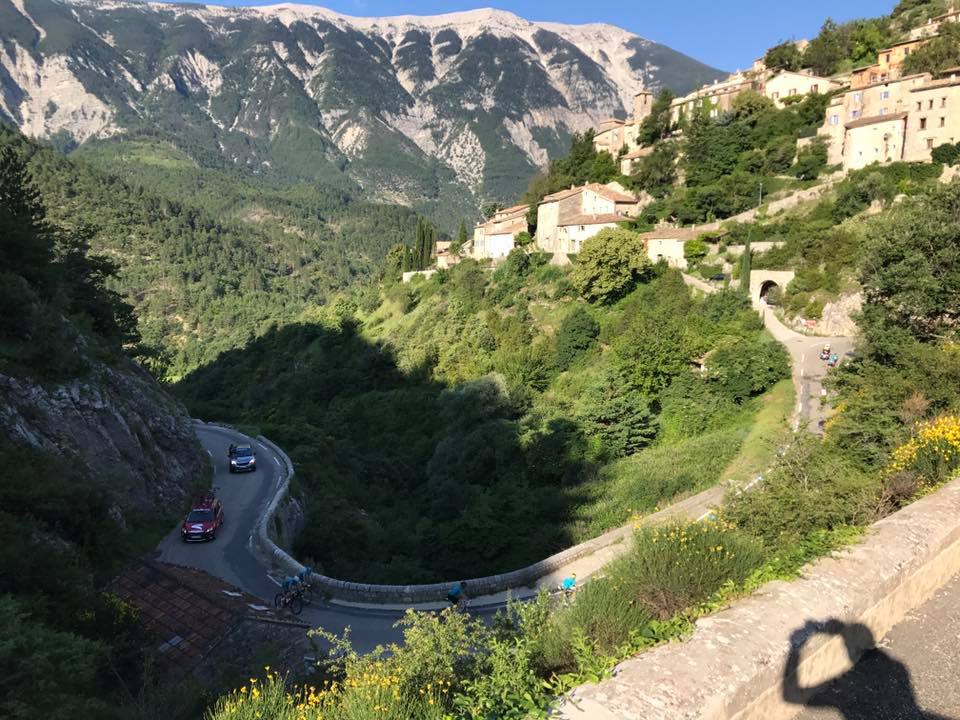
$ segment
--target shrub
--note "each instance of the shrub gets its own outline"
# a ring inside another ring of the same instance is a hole
[[[960,158],[960,143],[956,144],[943,144],[933,149],[932,153],[932,160],[937,163],[941,163],[948,166],[956,165]]]
[[[637,282],[650,276],[650,267],[642,238],[636,234],[619,228],[602,230],[595,236],[585,241],[578,256],[578,261],[571,274],[571,281],[581,295],[591,302],[610,303],[626,295]]]
[[[696,263],[707,255],[709,249],[707,243],[699,238],[689,240],[684,243],[684,258],[689,262]]]
[[[599,324],[583,307],[577,307],[563,319],[557,335],[556,352],[558,369],[563,370],[569,368],[576,358],[592,346],[600,330]]]
[[[871,518],[880,484],[875,477],[860,470],[834,445],[807,436],[799,435],[761,485],[749,492],[734,496],[728,502],[723,514],[739,528],[762,539],[771,548],[785,548],[807,540],[819,531],[832,531],[845,526],[862,524]]]
[[[641,529],[635,534],[633,550],[609,570],[609,581],[631,600],[645,607],[652,617],[663,620],[706,599],[728,581],[741,582],[762,562],[762,545],[754,539],[716,523],[701,522],[690,524],[677,524]]]
[[[786,350],[780,343],[774,342],[748,344],[741,342],[734,346],[720,349],[711,355],[707,363],[709,381],[717,387],[722,394],[739,403],[750,397],[760,394],[781,379],[789,375],[789,361]]]
[[[907,472],[915,475],[921,486],[930,487],[951,478],[960,467],[960,417],[953,415],[946,415],[919,426],[911,439],[893,452],[888,472],[892,474]]]

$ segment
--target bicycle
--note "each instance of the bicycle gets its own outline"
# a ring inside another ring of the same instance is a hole
[[[302,612],[304,601],[304,584],[297,579],[288,577],[284,581],[281,592],[279,592],[275,595],[274,604],[277,609],[288,609],[293,615],[298,615]]]
[[[285,590],[276,594],[274,600],[274,604],[277,609],[288,609],[294,615],[299,615],[303,609],[303,600],[301,594],[294,590]]]

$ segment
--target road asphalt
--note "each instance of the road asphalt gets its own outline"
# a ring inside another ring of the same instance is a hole
[[[956,576],[925,603],[913,611],[878,643],[875,651],[866,653],[857,665],[835,680],[796,716],[797,720],[960,720],[960,576]]]
[[[263,599],[266,604],[271,604],[279,588],[251,550],[250,537],[257,522],[281,481],[281,460],[265,446],[239,432],[216,426],[196,426],[197,436],[211,458],[214,472],[213,489],[224,505],[225,521],[215,540],[205,543],[184,543],[180,538],[179,524],[163,539],[154,555],[154,559],[172,564],[201,569]],[[378,644],[402,639],[402,632],[392,626],[404,614],[402,609],[372,610],[360,607],[339,607],[323,602],[313,602],[305,608],[299,619],[315,627],[321,626],[328,631],[342,633],[348,626],[356,649],[367,652]],[[230,475],[227,454],[229,443],[251,442],[257,455],[257,471]]]

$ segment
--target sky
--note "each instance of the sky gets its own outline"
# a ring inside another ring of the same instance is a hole
[[[781,40],[813,37],[827,16],[839,21],[862,17],[872,17],[889,13],[897,0],[607,0],[600,2],[575,0],[413,0],[289,0],[296,2],[319,5],[344,14],[363,16],[380,16],[410,14],[429,15],[491,6],[513,12],[527,19],[573,23],[605,22],[617,25],[648,39],[664,44],[715,67],[729,71],[747,67],[769,47]],[[195,0],[209,4],[244,5],[272,4],[283,1],[259,2],[237,0]]]

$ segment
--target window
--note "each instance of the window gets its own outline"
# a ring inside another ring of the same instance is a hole
[[[916,110],[919,111],[922,109],[922,103],[918,101],[917,103],[916,101]]]
[[[939,127],[941,127],[941,128],[945,127],[945,117],[940,117],[939,120]]]
[[[861,101],[862,93],[858,92],[853,94],[853,99],[852,97],[853,102],[858,103],[862,102]]]
[[[932,138],[928,138],[926,141],[926,145],[927,149],[932,149],[934,145],[933,146],[933,142],[934,142]]]
[[[882,116],[887,114],[887,110],[885,107],[881,107],[883,108],[880,108],[879,115],[881,115]]]
[[[948,98],[944,97],[942,99],[941,97],[941,102],[940,107],[942,108],[946,108],[947,104],[947,99]]]
[[[886,53],[885,56],[885,62],[888,63],[889,63],[891,59],[891,55],[890,53]]]
[[[813,84],[810,89],[810,93],[815,94],[819,93],[818,92],[818,84]]]
[[[928,102],[928,109],[933,109],[934,107],[934,100],[932,99],[931,98]]]
[[[772,95],[773,99],[775,99],[775,100],[779,98],[779,92],[773,92]]]
[[[927,119],[925,118],[920,118],[919,125],[919,129],[921,130],[925,130],[927,126]]]
[[[835,114],[830,117],[829,125],[837,125],[839,124],[839,120],[840,118],[838,114]]]
[[[850,114],[851,119],[856,119],[860,117],[860,111],[858,110],[852,110]]]
[[[795,89],[790,89],[788,95],[790,96],[794,96],[797,94],[797,90],[794,88]]]
[[[883,100],[889,99],[891,93],[887,90],[883,90],[880,95],[880,99]]]

